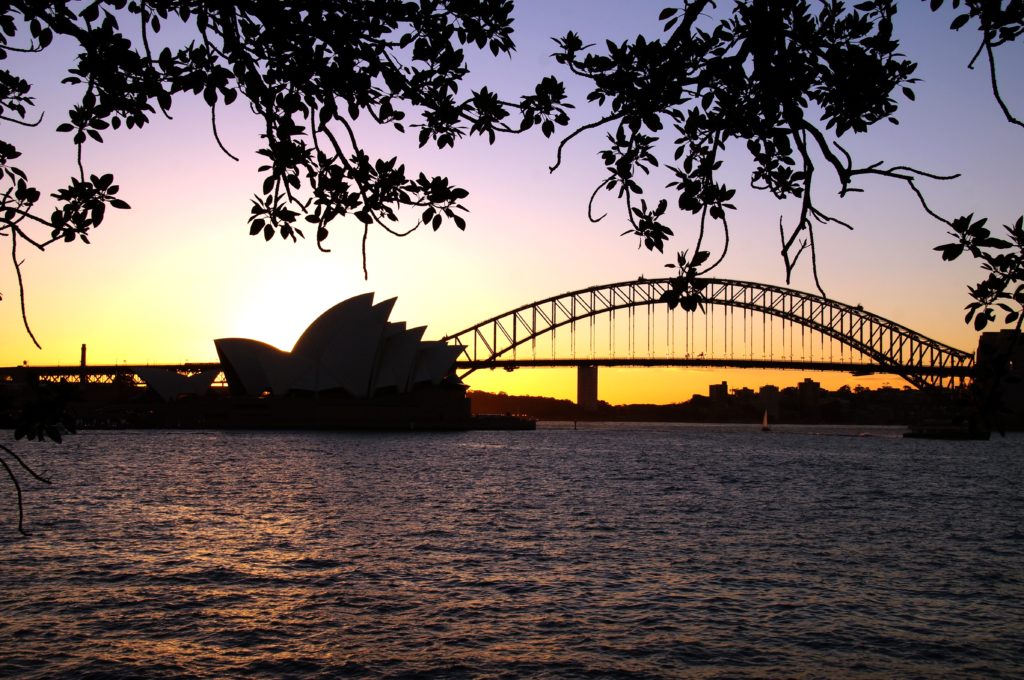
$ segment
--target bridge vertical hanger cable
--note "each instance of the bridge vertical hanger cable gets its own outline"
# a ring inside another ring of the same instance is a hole
[[[666,315],[666,345],[672,358],[675,358],[674,333],[674,316],[667,304],[664,307]]]
[[[557,310],[556,303],[552,300],[551,307],[551,343],[550,341],[552,359],[557,357],[556,347],[557,343],[557,329],[558,325],[557,320]]]
[[[845,362],[849,359],[852,362],[852,356],[846,350],[846,346],[844,342],[841,346],[841,361]],[[847,326],[847,331],[852,330],[851,315],[845,312],[843,316],[843,321],[845,321]]]
[[[533,332],[533,336],[531,339],[531,343],[532,355],[533,359],[536,359],[536,352],[537,330],[537,309],[535,305],[531,308],[532,316]]]
[[[649,358],[654,358],[654,343],[656,311],[652,304],[647,306],[647,316],[649,321],[648,332],[648,354]]]
[[[780,323],[781,337],[781,342],[780,349],[782,358],[785,359],[787,355],[786,350],[786,324],[787,322],[785,318],[782,318]]]
[[[575,336],[577,310],[576,305],[576,295],[573,295],[570,304],[570,314],[571,318],[570,327],[570,353],[573,359],[576,359]]]
[[[734,322],[735,316],[733,308],[729,307],[727,310],[729,323],[728,324],[728,332],[731,337],[730,341],[729,352],[730,358],[734,358],[735,333]]]
[[[628,339],[627,352],[631,359],[635,359],[635,348],[636,344],[635,339],[635,308],[631,305],[627,310]]]
[[[589,322],[589,342],[590,358],[596,358],[595,347],[595,327],[594,325],[595,315],[591,314],[588,318]],[[592,302],[593,304],[593,297]]]
[[[794,360],[794,336],[792,322],[787,320],[788,325],[789,343],[789,352],[788,356],[790,361]]]
[[[722,321],[723,325],[722,329],[722,333],[723,349],[722,347],[723,356],[729,356],[729,318],[732,312],[732,307],[725,307],[722,311]]]

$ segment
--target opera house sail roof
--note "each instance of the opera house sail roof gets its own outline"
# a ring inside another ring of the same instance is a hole
[[[341,302],[320,315],[301,335],[289,353],[260,341],[242,338],[222,338],[214,341],[224,374],[232,394],[240,396],[284,395],[294,392],[330,393],[357,398],[370,398],[384,391],[404,393],[423,383],[438,385],[453,372],[454,362],[464,348],[438,341],[422,341],[425,327],[407,329],[405,323],[388,321],[395,302],[394,298],[374,305],[371,292]]]

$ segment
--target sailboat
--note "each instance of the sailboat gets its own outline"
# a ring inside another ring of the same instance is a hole
[[[768,413],[766,409],[763,414],[761,430],[765,432],[771,431],[768,420]]]

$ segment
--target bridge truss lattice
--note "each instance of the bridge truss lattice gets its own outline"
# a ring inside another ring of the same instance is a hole
[[[918,388],[951,388],[961,384],[970,373],[974,359],[972,354],[944,344],[861,308],[802,291],[760,283],[725,279],[705,279],[704,305],[740,309],[793,323],[831,338],[875,363],[886,372],[897,374]],[[566,326],[574,327],[577,322],[624,309],[662,305],[661,296],[671,286],[672,278],[645,279],[594,286],[533,302],[491,318],[447,337],[447,341],[462,345],[464,349],[458,364],[469,373],[478,368],[500,366],[519,347]]]

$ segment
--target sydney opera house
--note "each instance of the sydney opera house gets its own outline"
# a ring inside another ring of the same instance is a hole
[[[343,301],[322,314],[301,334],[290,353],[256,340],[231,338],[214,340],[218,355],[232,395],[248,397],[314,395],[361,399],[409,393],[419,388],[458,382],[452,372],[455,361],[463,348],[438,341],[423,341],[425,327],[407,328],[405,323],[389,321],[395,298],[373,305],[373,294],[369,293]]]
[[[454,364],[463,347],[439,341],[423,341],[425,327],[408,328],[404,322],[389,321],[395,298],[374,304],[372,292],[345,300],[323,313],[301,335],[290,352],[247,337],[215,339],[220,366],[188,376],[154,367],[134,369],[174,416],[205,426],[240,428],[393,429],[462,429],[470,426],[470,404],[465,395],[466,386],[454,375]],[[222,371],[231,398],[182,400],[182,396],[202,397]]]
[[[464,385],[454,374],[454,363],[463,348],[438,341],[423,341],[425,327],[408,328],[404,322],[389,321],[395,298],[374,304],[372,292],[345,300],[320,315],[301,335],[289,353],[254,339],[226,338],[214,340],[222,370],[235,407],[231,418],[236,425],[257,427],[374,428],[457,428],[468,426],[470,411]]]

